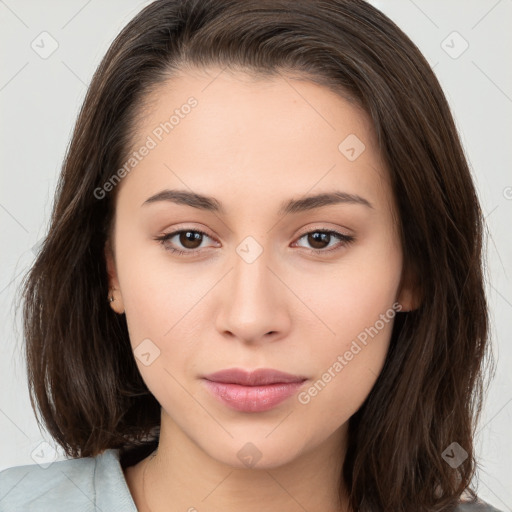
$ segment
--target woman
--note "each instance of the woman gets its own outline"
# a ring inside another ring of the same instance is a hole
[[[0,474],[0,510],[113,510],[126,511],[231,510],[435,511],[496,510],[478,501],[470,485],[476,466],[472,435],[482,401],[482,362],[488,347],[488,320],[481,265],[482,217],[476,193],[445,96],[425,59],[406,35],[379,11],[361,0],[305,1],[157,0],[140,12],[116,38],[92,79],[63,168],[49,233],[23,288],[28,370],[33,403],[48,431],[72,459],[41,469],[38,465],[12,468]]]

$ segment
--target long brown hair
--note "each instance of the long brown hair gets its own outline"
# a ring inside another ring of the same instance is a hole
[[[183,67],[219,65],[266,76],[288,71],[348,96],[371,116],[382,157],[389,170],[404,258],[404,272],[415,275],[422,303],[415,311],[397,314],[385,365],[371,393],[349,423],[348,451],[340,477],[348,490],[353,510],[370,511],[452,510],[462,492],[468,488],[476,468],[473,437],[482,405],[484,386],[484,363],[489,355],[487,306],[482,273],[483,219],[475,189],[448,103],[434,74],[415,44],[387,17],[363,0],[157,0],[142,10],[115,39],[93,77],[77,121],[58,184],[49,232],[23,286],[23,320],[32,405],[48,430],[69,456],[94,456],[111,447],[126,450],[144,442],[160,423],[160,407],[143,382],[133,358],[125,317],[115,314],[107,304],[108,286],[104,249],[113,222],[114,193],[99,197],[96,192],[116,174],[126,160],[144,101],[152,90]],[[455,469],[444,460],[442,453],[455,441],[469,456]]]

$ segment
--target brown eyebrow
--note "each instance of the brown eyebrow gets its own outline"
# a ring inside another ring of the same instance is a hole
[[[343,203],[352,204],[359,204],[373,209],[373,205],[367,200],[356,194],[351,194],[339,191],[334,191],[286,201],[282,204],[278,212],[279,216],[307,211],[325,206]],[[224,214],[226,213],[222,204],[215,198],[190,191],[165,189],[153,195],[144,201],[141,206],[162,201],[168,201],[215,213]]]

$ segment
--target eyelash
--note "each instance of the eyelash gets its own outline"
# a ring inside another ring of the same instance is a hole
[[[207,237],[211,238],[208,234],[203,231],[196,229],[182,229],[154,238],[163,246],[165,250],[169,251],[174,254],[187,257],[196,255],[202,250],[200,249],[181,250],[165,246],[165,242],[177,235],[186,232],[198,233]],[[319,255],[327,253],[335,252],[351,244],[355,241],[355,237],[350,235],[346,235],[333,230],[327,230],[317,229],[305,233],[300,236],[298,240],[299,240],[312,233],[321,233],[333,235],[340,239],[340,245],[333,249],[305,249],[314,254]]]

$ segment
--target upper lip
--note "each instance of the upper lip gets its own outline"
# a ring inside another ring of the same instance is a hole
[[[235,368],[223,370],[204,376],[206,380],[222,383],[238,384],[247,386],[266,385],[280,383],[284,383],[303,382],[307,377],[294,375],[273,369],[262,368],[251,371]]]

